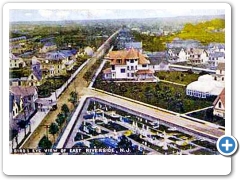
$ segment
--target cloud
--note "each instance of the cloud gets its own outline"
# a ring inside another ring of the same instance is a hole
[[[60,18],[64,18],[69,17],[67,16],[71,13],[68,11],[57,11],[56,13],[56,17],[57,16]]]
[[[43,17],[49,17],[54,13],[50,10],[41,9],[37,11],[39,12],[38,13]]]
[[[32,16],[32,13],[25,13],[25,16]]]

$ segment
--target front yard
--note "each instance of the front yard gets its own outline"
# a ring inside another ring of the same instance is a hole
[[[153,74],[161,80],[164,80],[173,82],[182,84],[187,85],[194,81],[198,81],[197,80],[199,76],[199,74],[197,74],[189,72],[170,71],[158,71],[160,72],[155,72],[155,74]]]
[[[208,99],[202,99],[186,96],[185,87],[180,86],[162,82],[155,83],[139,82],[120,82],[108,81],[102,80],[102,74],[99,74],[99,76],[95,82],[94,85],[95,88],[99,89],[116,94],[136,100],[143,102],[179,113],[184,113],[198,109],[207,107],[212,105],[213,102],[216,97],[212,97]]]

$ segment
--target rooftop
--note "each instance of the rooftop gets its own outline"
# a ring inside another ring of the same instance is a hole
[[[147,60],[145,56],[133,48],[132,48],[129,50],[112,51],[105,57],[108,59],[112,60],[111,64],[113,65],[116,64],[122,64],[122,65],[126,64],[126,61],[132,59],[137,59],[139,64],[150,64],[149,60]],[[121,61],[116,61],[119,60]]]
[[[26,87],[20,86],[12,86],[14,87],[10,87],[10,92],[15,95],[17,96],[21,96],[23,97],[33,95],[35,94],[36,88],[33,86]]]

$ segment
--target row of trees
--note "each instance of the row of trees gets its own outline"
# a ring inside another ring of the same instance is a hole
[[[56,120],[55,118],[55,122],[52,122],[48,127],[49,129],[48,131],[53,137],[55,143],[55,137],[58,132],[63,129],[63,126],[67,119],[70,114],[70,110],[67,104],[63,104],[61,108],[61,112],[58,114]],[[52,142],[49,140],[48,135],[45,135],[39,142],[38,147],[43,149],[45,148],[47,149],[52,147]],[[73,90],[70,94],[70,98],[67,100],[72,103],[75,108],[77,106],[78,98],[78,93],[74,91]]]

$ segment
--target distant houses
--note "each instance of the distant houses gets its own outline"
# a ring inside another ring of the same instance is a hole
[[[171,42],[166,44],[167,49],[168,61],[172,63],[180,62],[184,62],[185,60],[188,64],[195,65],[199,65],[203,64],[210,68],[216,69],[216,66],[217,68],[219,62],[225,62],[225,46],[224,44],[216,43],[211,43],[207,46],[205,47],[201,46],[199,42],[194,40],[184,40],[176,39]]]

